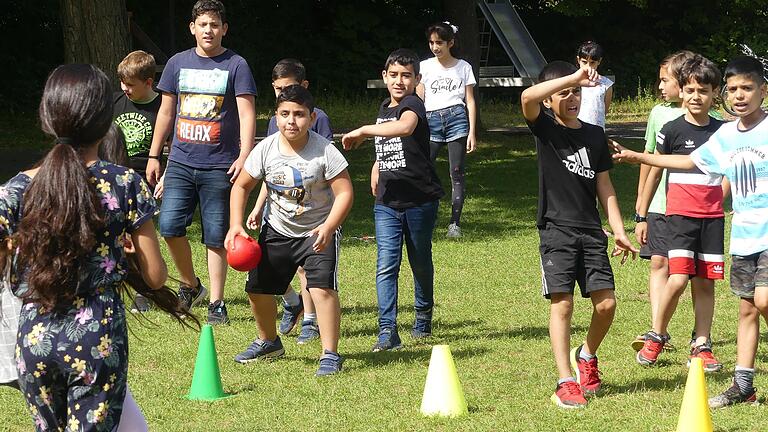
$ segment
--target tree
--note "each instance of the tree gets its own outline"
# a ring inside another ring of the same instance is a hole
[[[91,63],[102,69],[110,78],[114,85],[118,84],[116,72],[116,67],[122,59],[130,50],[129,24],[125,0],[60,0],[60,6],[61,24],[64,38],[65,62],[70,63]]]
[[[457,37],[460,44],[460,48],[462,55],[472,66],[476,79],[478,79],[480,54],[479,43],[479,32],[477,14],[476,12],[477,8],[476,2],[471,0],[443,0],[443,7],[446,18],[453,24],[459,27],[459,33]]]

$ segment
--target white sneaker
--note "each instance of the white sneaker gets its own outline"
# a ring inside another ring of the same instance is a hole
[[[452,223],[448,226],[446,238],[458,238],[462,237],[461,231],[460,227],[456,224]]]

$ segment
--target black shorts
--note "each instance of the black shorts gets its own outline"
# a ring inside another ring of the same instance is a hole
[[[667,218],[665,215],[656,213],[647,213],[647,243],[641,247],[639,255],[644,259],[649,259],[654,255],[667,257],[668,247],[667,243],[668,235]]]
[[[539,229],[542,276],[542,294],[549,299],[553,293],[566,293],[573,294],[576,281],[578,283],[582,297],[588,298],[592,292],[607,289],[614,289],[615,285],[612,271],[607,252],[607,235],[600,229],[591,229],[579,228],[557,225],[548,221],[544,227]]]
[[[311,248],[317,236],[296,238],[285,236],[277,232],[268,224],[264,224],[258,240],[262,250],[262,258],[257,268],[249,272],[246,282],[245,291],[249,293],[262,294],[281,295],[285,293],[299,266],[304,267],[308,288],[316,288],[337,290],[338,257],[342,230],[337,229],[327,247],[318,253]]]
[[[667,226],[669,233],[668,241],[669,274],[683,274],[692,275],[711,280],[722,280],[724,276],[724,218],[696,218],[679,215],[668,215],[667,220]]]

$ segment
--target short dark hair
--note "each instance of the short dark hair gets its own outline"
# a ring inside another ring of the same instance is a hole
[[[762,84],[766,82],[763,65],[758,59],[750,56],[738,56],[729,61],[725,69],[724,77],[726,80],[732,76],[741,75],[747,75],[757,83]]]
[[[222,2],[218,0],[198,0],[194,5],[192,9],[191,17],[193,22],[200,16],[207,13],[212,13],[218,15],[222,23],[222,24],[227,22],[225,8]]]
[[[298,60],[290,58],[286,58],[279,61],[274,67],[272,71],[272,81],[283,78],[292,78],[301,83],[306,79],[306,70],[303,64]]]
[[[284,102],[293,102],[302,105],[308,109],[310,114],[313,112],[315,107],[314,100],[309,90],[302,86],[297,84],[283,88],[276,100],[276,109]]]
[[[579,69],[571,63],[557,60],[549,63],[543,67],[538,76],[538,81],[539,83],[564,77],[574,73]]]
[[[714,63],[705,57],[696,53],[693,57],[684,62],[677,73],[676,79],[681,88],[686,84],[695,81],[700,84],[710,84],[714,90],[720,86],[722,79],[722,75],[720,71]]]
[[[598,61],[602,60],[604,55],[604,51],[603,47],[596,42],[592,41],[586,41],[577,48],[576,55],[577,58],[590,58]]]
[[[415,52],[409,49],[399,48],[390,53],[385,63],[384,68],[385,72],[391,66],[395,64],[399,64],[402,66],[407,66],[412,65],[415,74],[418,75],[420,72],[420,62],[419,58]]]

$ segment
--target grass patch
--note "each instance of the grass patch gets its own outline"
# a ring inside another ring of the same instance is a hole
[[[244,274],[230,271],[225,292],[233,325],[214,328],[224,388],[237,396],[212,403],[183,400],[190,384],[199,335],[181,328],[157,312],[148,314],[156,326],[147,326],[131,319],[129,384],[153,431],[259,430],[277,428],[288,431],[321,430],[387,430],[432,431],[438,430],[593,431],[673,431],[686,383],[685,350],[663,354],[659,367],[648,369],[636,365],[629,341],[649,327],[649,306],[647,300],[647,262],[638,261],[615,267],[618,303],[616,320],[599,352],[605,392],[585,410],[565,411],[555,408],[549,400],[557,378],[548,338],[548,302],[540,296],[538,235],[534,225],[537,193],[536,162],[531,137],[484,133],[478,152],[468,157],[468,195],[462,227],[464,237],[458,241],[445,240],[450,201],[442,201],[434,242],[436,297],[434,337],[427,342],[416,342],[408,336],[413,319],[413,285],[407,261],[403,265],[400,281],[399,324],[406,348],[398,353],[370,353],[377,332],[375,288],[375,244],[354,239],[373,234],[372,198],[368,192],[368,171],[373,153],[370,147],[347,154],[357,199],[346,224],[339,271],[342,312],[340,352],[347,358],[342,375],[321,380],[314,377],[320,344],[296,345],[295,333],[285,338],[286,356],[276,362],[239,365],[231,359],[257,335],[244,292]],[[423,418],[418,412],[432,344],[450,344],[470,409],[469,417],[452,420]],[[707,376],[710,395],[723,390],[730,382],[735,356],[737,301],[724,283],[719,281],[713,338],[717,355],[725,364],[724,372]],[[765,428],[763,408],[737,407],[713,412],[713,420],[717,431],[757,431]],[[6,431],[27,431],[32,425],[18,392],[0,387],[0,423]],[[637,177],[637,167],[618,166],[611,172],[629,230]],[[693,321],[690,297],[686,293],[669,328],[677,347],[685,346]],[[572,344],[583,342],[590,317],[590,302],[579,298],[574,315]],[[196,268],[207,281],[204,249],[199,245],[200,226],[196,221],[190,231]],[[758,352],[757,388],[768,388],[765,366],[768,356],[764,343]],[[437,164],[444,185],[449,185],[445,152]],[[641,142],[628,143],[639,149]]]

